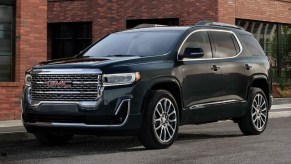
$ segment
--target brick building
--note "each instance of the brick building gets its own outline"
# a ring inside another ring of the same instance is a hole
[[[0,120],[20,118],[20,100],[21,90],[23,83],[24,71],[34,64],[47,59],[53,59],[71,56],[76,54],[90,44],[105,35],[111,32],[130,28],[142,23],[149,23],[171,25],[190,25],[202,20],[216,21],[240,25],[255,35],[268,55],[274,60],[274,71],[278,77],[286,70],[285,67],[291,60],[291,42],[288,42],[291,34],[291,0],[181,0],[177,1],[173,0],[63,0],[0,0],[0,82]]]
[[[20,101],[21,93],[24,77],[24,72],[30,67],[40,61],[47,59],[47,0],[0,0],[0,120],[19,119],[21,111],[20,108]]]

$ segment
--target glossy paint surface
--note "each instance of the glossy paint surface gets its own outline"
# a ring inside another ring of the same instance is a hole
[[[181,105],[181,124],[194,123],[202,123],[243,116],[246,109],[248,91],[251,86],[254,79],[258,77],[266,82],[270,93],[269,63],[266,56],[253,56],[246,51],[242,43],[242,51],[238,56],[231,58],[215,58],[215,51],[213,51],[214,59],[178,60],[177,54],[187,36],[197,30],[211,31],[218,28],[205,27],[199,26],[200,27],[179,28],[179,30],[184,30],[184,34],[180,37],[175,45],[169,53],[163,55],[144,57],[133,56],[131,57],[101,57],[97,58],[77,56],[71,58],[52,61],[43,62],[35,66],[27,72],[45,69],[74,69],[79,68],[96,69],[101,70],[102,74],[128,73],[139,72],[141,76],[140,80],[125,86],[118,86],[104,87],[100,100],[100,105],[93,109],[88,110],[77,106],[74,107],[74,112],[63,111],[63,115],[69,114],[87,116],[113,116],[119,103],[125,99],[130,99],[130,107],[129,120],[124,127],[118,128],[123,130],[125,129],[138,130],[142,122],[143,108],[146,104],[148,94],[152,88],[161,84],[174,84],[179,89],[172,94],[180,94],[181,99],[177,100]],[[24,93],[23,103],[24,115],[36,114],[49,115],[58,115],[55,109],[51,112],[48,110],[44,111],[30,107]],[[223,31],[229,31],[235,34],[239,38],[238,33],[250,34],[241,30],[225,28],[219,28],[217,29]],[[154,29],[158,30],[172,30],[164,27]],[[215,65],[218,69],[213,69]],[[27,92],[26,87],[23,91]],[[268,97],[272,96],[269,93]]]

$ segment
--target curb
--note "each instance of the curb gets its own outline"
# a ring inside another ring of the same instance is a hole
[[[272,103],[274,103],[271,105],[276,105],[287,104],[291,104],[291,98],[274,98]]]

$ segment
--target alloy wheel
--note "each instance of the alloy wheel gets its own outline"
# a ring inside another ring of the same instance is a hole
[[[252,104],[252,108],[251,112],[252,116],[252,122],[254,126],[258,131],[262,131],[264,128],[266,124],[268,118],[267,118],[268,113],[267,109],[267,102],[264,96],[260,94],[257,94],[254,98]]]
[[[161,143],[165,143],[168,142],[174,137],[176,129],[177,129],[177,116],[176,109],[171,100],[167,99],[168,98],[163,98],[156,104],[153,116],[153,121],[154,131],[156,136]]]

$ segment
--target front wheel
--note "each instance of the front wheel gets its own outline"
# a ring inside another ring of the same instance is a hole
[[[179,123],[179,112],[177,104],[174,98],[170,92],[163,90],[157,90],[151,92],[150,97],[151,97],[148,103],[145,113],[142,127],[139,135],[139,139],[144,146],[149,149],[163,149],[168,147],[172,145],[177,136]]]
[[[267,99],[263,91],[259,88],[251,88],[250,91],[249,97],[248,108],[246,112],[246,115],[238,121],[239,127],[244,134],[247,135],[257,135],[262,133],[265,129],[267,125],[268,121],[268,110],[269,108]]]

